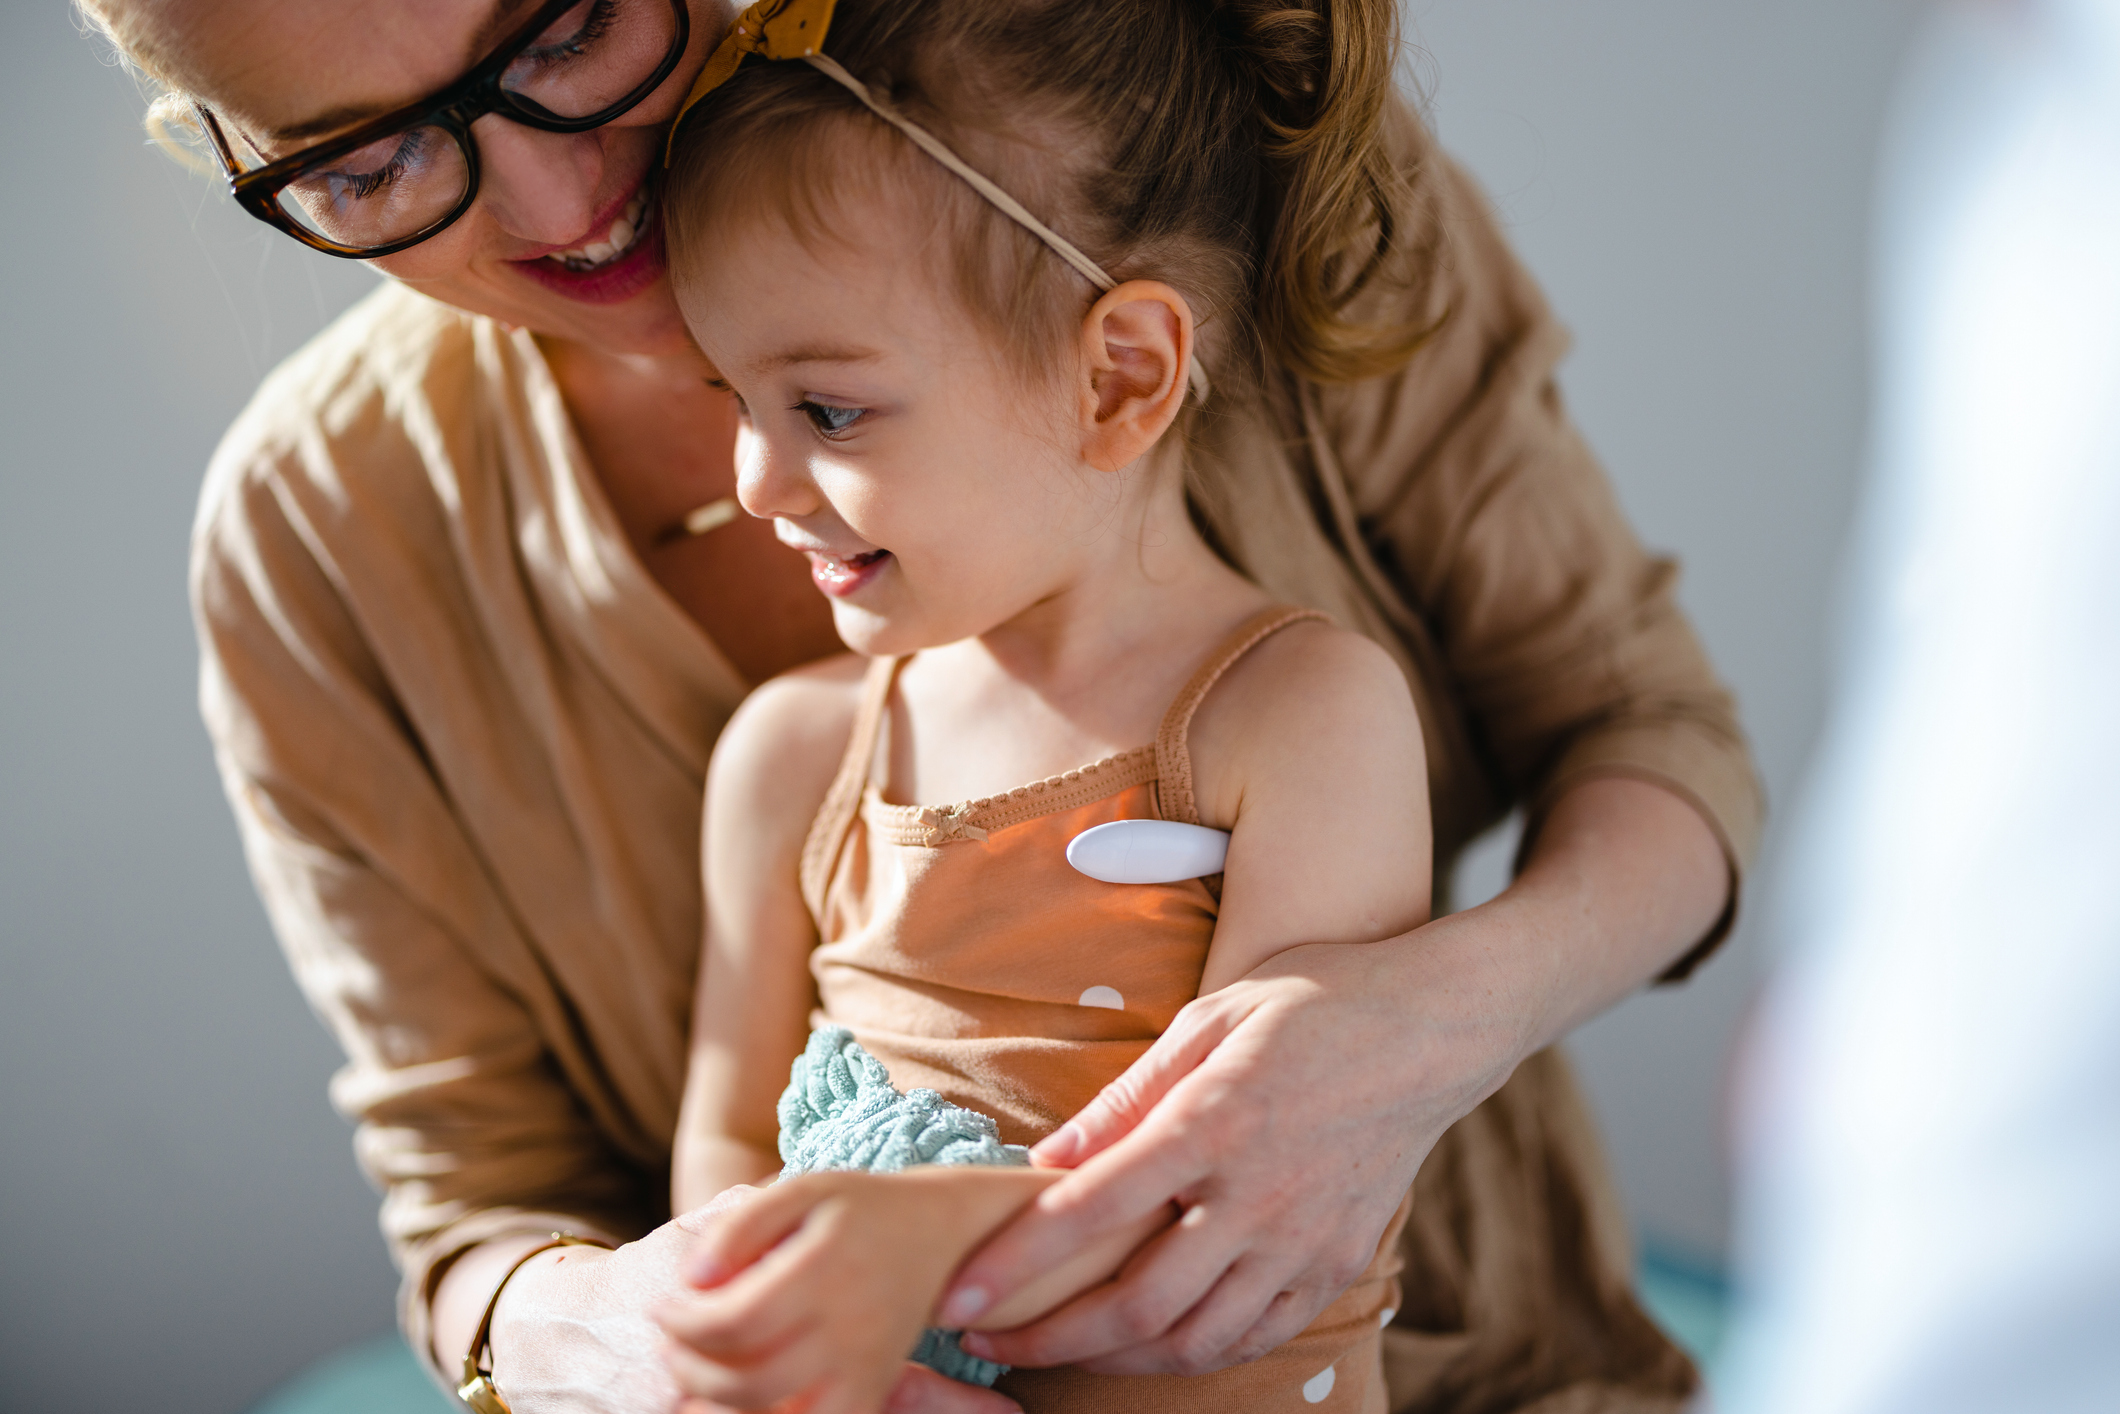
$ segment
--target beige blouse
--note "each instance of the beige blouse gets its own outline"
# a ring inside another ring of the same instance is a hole
[[[301,987],[349,1056],[331,1091],[383,1196],[382,1225],[404,1274],[402,1323],[423,1352],[431,1287],[451,1256],[491,1235],[564,1226],[629,1239],[663,1220],[701,920],[697,848],[704,772],[715,737],[748,686],[636,560],[583,455],[534,339],[389,285],[366,299],[268,378],[210,466],[195,530],[193,575],[205,715],[256,880]],[[1206,511],[1223,545],[1277,600],[1320,607],[1385,643],[1408,669],[1428,732],[1439,879],[1462,844],[1516,801],[1538,806],[1586,776],[1619,772],[1663,784],[1699,806],[1737,867],[1754,845],[1761,802],[1733,708],[1672,601],[1673,565],[1643,556],[1561,406],[1550,375],[1566,341],[1466,181],[1409,126],[1398,135],[1419,185],[1406,219],[1410,250],[1442,271],[1424,297],[1443,328],[1402,375],[1353,388],[1278,387],[1262,407],[1215,406],[1207,436],[1219,500]],[[1404,1240],[1406,1301],[1385,1342],[1395,1409],[1588,1411],[1677,1408],[1693,1376],[1631,1304],[1628,1244],[1586,1115],[1558,1057],[1547,1053],[1449,1134],[1422,1171]]]

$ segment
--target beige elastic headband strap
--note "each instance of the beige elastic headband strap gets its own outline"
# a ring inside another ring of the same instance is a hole
[[[828,55],[814,53],[801,56],[806,62],[851,92],[873,113],[896,128],[924,152],[967,183],[990,204],[1038,238],[1101,291],[1112,291],[1118,283],[1075,245],[1051,229],[994,182],[965,162],[939,139],[877,96],[863,83]],[[1195,397],[1204,403],[1212,386],[1196,354],[1189,361],[1189,383]]]

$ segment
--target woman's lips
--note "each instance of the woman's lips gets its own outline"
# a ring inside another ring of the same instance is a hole
[[[629,201],[614,218],[604,236],[580,249],[507,262],[538,285],[575,301],[592,304],[614,304],[630,299],[663,277],[667,262],[659,211],[651,194],[635,209]],[[621,251],[613,253],[611,236],[623,236],[631,241]],[[583,263],[583,257],[607,256],[605,263]]]
[[[822,592],[836,598],[844,598],[855,593],[878,575],[890,557],[889,551],[878,550],[848,557],[833,556],[820,551],[808,551],[813,581]]]

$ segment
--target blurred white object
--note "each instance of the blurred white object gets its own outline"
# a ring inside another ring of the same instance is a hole
[[[1806,803],[1780,921],[1794,948],[1765,1009],[1748,1071],[1739,1223],[1745,1304],[1716,1408],[1723,1414],[2107,1414],[2120,1410],[2120,0],[1959,4],[1938,18],[1901,102],[1881,212],[1880,349],[1874,476],[1861,527],[1842,687]]]
[[[1227,832],[1179,822],[1129,819],[1096,826],[1074,837],[1067,846],[1066,859],[1079,872],[1104,882],[1120,884],[1148,884],[1178,882],[1222,872],[1230,836]]]

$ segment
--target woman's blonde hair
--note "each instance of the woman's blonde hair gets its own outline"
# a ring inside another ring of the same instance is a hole
[[[1322,382],[1356,381],[1402,367],[1430,328],[1367,321],[1350,312],[1355,299],[1393,270],[1426,269],[1425,261],[1392,261],[1401,181],[1382,140],[1399,46],[1395,0],[838,0],[825,52],[988,174],[1118,279],[1159,278],[1186,294],[1201,327],[1201,354],[1220,396],[1239,395],[1270,367]],[[832,234],[838,199],[854,190],[915,181],[948,238],[957,293],[968,310],[1002,333],[1019,362],[1038,363],[1077,325],[1092,296],[1080,278],[1020,228],[862,109],[850,94],[805,64],[754,62],[690,113],[676,141],[664,214],[677,278],[713,259],[713,233],[722,223],[765,205],[804,240]],[[1362,305],[1423,309],[1421,290]]]
[[[113,55],[139,81],[148,100],[142,123],[150,138],[163,151],[187,167],[203,173],[217,174],[196,141],[202,136],[193,106],[193,99],[173,77],[173,68],[149,36],[141,10],[151,7],[140,5],[127,6],[118,0],[72,0],[81,27],[100,35],[108,44]]]

